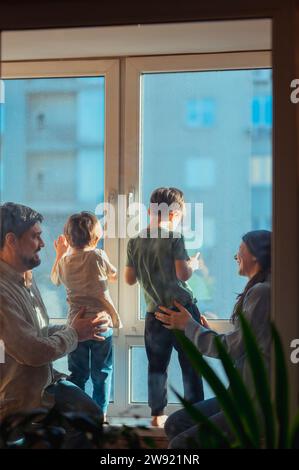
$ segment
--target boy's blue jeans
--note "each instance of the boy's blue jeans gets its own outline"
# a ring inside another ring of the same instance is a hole
[[[196,403],[204,399],[203,386],[202,378],[194,370],[184,352],[178,343],[172,330],[166,329],[160,321],[156,319],[153,313],[147,312],[145,320],[145,346],[148,359],[148,400],[152,416],[164,415],[164,409],[167,405],[167,371],[170,360],[173,347],[177,350],[179,362],[182,372],[185,399],[192,403]],[[196,304],[189,304],[185,306],[195,320],[199,321],[200,314]]]
[[[113,366],[113,349],[112,344],[113,336],[112,336],[114,330],[110,329],[101,336],[106,336],[105,341],[101,341],[91,340],[78,343],[77,349],[68,355],[68,367],[71,374],[68,379],[79,387],[84,391],[87,380],[91,377],[93,385],[93,393],[92,398],[99,406],[103,414],[106,414],[109,403]]]

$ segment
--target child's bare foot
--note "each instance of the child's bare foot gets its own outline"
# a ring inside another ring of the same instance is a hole
[[[152,416],[151,423],[152,426],[157,427],[163,428],[166,421],[168,417],[167,415],[161,415],[159,416]]]
[[[106,413],[102,415],[101,420],[101,425],[108,425],[109,423],[107,419],[107,415]]]

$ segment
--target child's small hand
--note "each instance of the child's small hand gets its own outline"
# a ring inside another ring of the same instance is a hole
[[[210,329],[210,326],[208,322],[206,317],[205,316],[201,314],[200,318],[200,322],[202,326],[208,329]]]
[[[54,247],[58,258],[61,258],[68,248],[68,244],[64,235],[60,235],[54,242]]]
[[[193,271],[200,269],[201,262],[200,257],[200,252],[197,252],[195,256],[191,257],[189,263]]]

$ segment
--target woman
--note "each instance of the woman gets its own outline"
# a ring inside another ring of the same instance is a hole
[[[201,353],[207,356],[217,358],[217,351],[214,340],[216,335],[226,347],[242,377],[247,388],[254,400],[254,389],[249,365],[244,350],[244,344],[238,316],[242,312],[253,330],[269,371],[270,367],[270,346],[271,342],[270,321],[270,283],[271,261],[271,232],[264,230],[250,231],[242,237],[242,242],[235,258],[239,266],[239,275],[248,277],[248,281],[242,293],[238,295],[231,318],[234,329],[227,334],[219,334],[211,329],[205,317],[201,316],[201,325],[195,322],[187,310],[177,303],[175,303],[180,312],[175,312],[165,307],[159,307],[164,313],[156,312],[155,316],[164,324],[165,328],[183,330],[185,334],[197,347]],[[185,410],[180,410],[169,417],[165,424],[165,431],[170,441],[170,448],[187,448],[191,438],[198,441],[198,428]],[[229,436],[230,430],[216,397],[199,403],[195,406]]]

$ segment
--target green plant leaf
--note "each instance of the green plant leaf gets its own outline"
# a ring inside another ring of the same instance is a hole
[[[273,342],[274,342],[275,360],[275,405],[278,422],[278,448],[285,448],[288,446],[289,418],[289,406],[288,402],[289,394],[289,389],[287,371],[287,369],[283,349],[278,333],[273,323],[271,326]]]
[[[231,444],[226,435],[210,420],[197,408],[188,401],[183,398],[172,386],[171,388],[175,394],[179,399],[183,405],[185,409],[196,423],[200,426],[198,427],[205,426],[199,434],[201,438],[201,444],[203,448],[211,447],[211,442],[213,442],[213,448],[230,448]],[[203,439],[207,438],[209,435],[209,445],[206,441],[204,444]]]
[[[239,412],[234,401],[221,381],[195,346],[181,331],[175,331],[175,334],[184,351],[188,357],[191,364],[197,372],[203,376],[208,383],[215,394],[231,428],[236,437],[239,442],[241,447],[247,448],[251,448],[255,447],[255,444],[245,430],[239,414]]]
[[[299,449],[299,409],[292,423],[289,435],[289,447],[293,449],[294,448]]]
[[[265,429],[266,447],[271,449],[275,447],[275,422],[271,399],[270,387],[267,373],[263,358],[255,337],[247,321],[242,313],[240,313],[239,318],[244,341],[245,349],[255,386],[256,393],[264,419]]]
[[[243,421],[245,427],[249,433],[252,441],[257,449],[260,445],[260,432],[259,425],[255,410],[251,399],[240,374],[236,368],[231,358],[220,339],[216,336],[215,341],[219,359],[220,359],[229,381],[230,387],[230,392],[235,402]]]
[[[154,438],[149,436],[144,436],[143,438],[142,436],[142,441],[148,448],[152,449],[156,449],[157,447],[157,446],[156,442]]]

